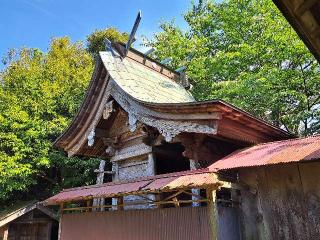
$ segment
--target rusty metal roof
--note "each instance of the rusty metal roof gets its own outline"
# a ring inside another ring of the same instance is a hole
[[[138,180],[129,182],[113,182],[100,185],[94,185],[69,189],[64,190],[56,195],[44,201],[44,204],[49,205],[56,205],[65,202],[78,201],[95,198],[104,197],[113,197],[133,194],[144,193],[161,192],[177,190],[182,188],[187,189],[205,187],[211,186],[212,187],[216,186],[217,187],[221,185],[214,173],[209,173],[206,168],[205,170],[189,171],[169,174],[159,175],[154,177],[142,178]]]
[[[320,159],[320,135],[310,137],[279,141],[269,143],[261,144],[242,150],[236,152],[231,154],[224,158],[216,162],[209,167],[209,170],[213,171],[229,169],[249,167],[258,166],[289,163],[294,162],[310,161]]]

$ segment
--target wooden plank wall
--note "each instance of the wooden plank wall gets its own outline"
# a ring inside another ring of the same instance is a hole
[[[313,163],[307,163],[280,165],[240,170],[239,174],[239,178],[242,184],[242,226],[244,239],[288,239],[292,240],[313,239],[320,239],[320,173],[320,163],[315,162]]]

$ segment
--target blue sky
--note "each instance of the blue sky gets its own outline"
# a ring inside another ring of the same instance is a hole
[[[137,14],[138,10],[142,10],[142,19],[137,34],[138,36],[145,35],[149,37],[155,32],[159,30],[159,23],[163,20],[170,20],[175,18],[177,23],[182,27],[187,27],[181,14],[189,8],[190,4],[190,0],[111,0],[51,0],[0,0],[0,58],[11,48],[19,48],[24,46],[38,48],[46,51],[51,37],[70,36],[72,41],[85,40],[86,36],[96,29],[102,29],[111,26],[116,27],[122,31],[126,31],[130,32]],[[135,47],[138,47],[136,43]]]

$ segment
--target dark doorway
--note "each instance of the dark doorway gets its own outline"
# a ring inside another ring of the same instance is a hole
[[[189,159],[183,156],[183,153],[185,149],[180,143],[163,143],[162,145],[154,147],[154,152],[156,163],[156,174],[163,174],[176,172],[189,170],[190,166]]]

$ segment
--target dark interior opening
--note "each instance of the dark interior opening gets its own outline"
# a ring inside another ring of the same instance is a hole
[[[183,156],[183,153],[185,149],[180,143],[166,143],[166,142],[162,144],[162,145],[154,147],[154,152],[156,164],[156,174],[163,174],[176,172],[189,170],[190,166],[189,159]]]

